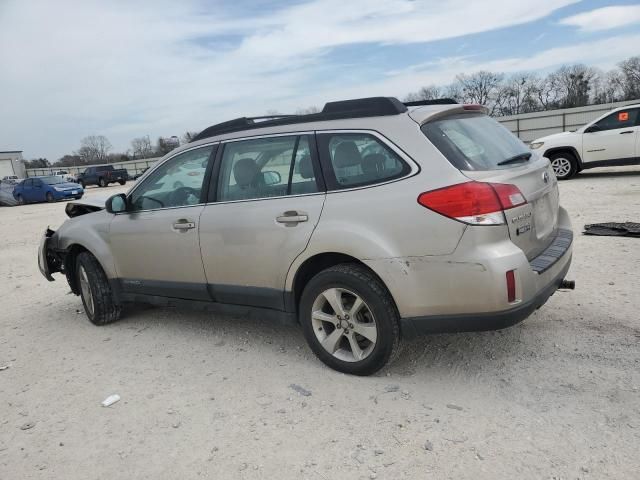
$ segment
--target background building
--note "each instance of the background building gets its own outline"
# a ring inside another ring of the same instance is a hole
[[[22,156],[22,151],[0,151],[0,179],[4,178],[5,176],[16,175],[20,178],[25,178],[25,168]]]

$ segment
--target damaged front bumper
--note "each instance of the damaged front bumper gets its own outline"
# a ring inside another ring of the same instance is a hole
[[[43,276],[49,281],[53,281],[56,280],[52,277],[52,273],[61,271],[61,262],[51,249],[52,238],[55,232],[51,229],[47,228],[40,242],[38,254],[38,263],[39,269]]]

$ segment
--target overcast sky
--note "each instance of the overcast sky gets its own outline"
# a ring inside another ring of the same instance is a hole
[[[82,137],[93,134],[107,135],[116,151],[126,151],[132,138],[148,134],[152,137],[181,135],[233,117],[265,114],[269,109],[285,113],[331,100],[375,95],[402,96],[424,85],[449,83],[457,73],[487,69],[506,72],[530,70],[544,72],[566,63],[580,62],[608,69],[629,56],[640,55],[640,6],[637,1],[516,0],[316,0],[276,1],[262,0],[98,1],[0,0],[0,150],[23,149],[25,158],[45,157],[52,161],[78,148]]]

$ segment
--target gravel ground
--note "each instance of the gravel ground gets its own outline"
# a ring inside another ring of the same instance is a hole
[[[408,343],[400,359],[373,378],[348,377],[325,368],[310,352],[299,329],[247,319],[147,307],[131,309],[120,322],[102,328],[91,326],[63,279],[48,284],[37,271],[36,248],[45,226],[55,228],[65,220],[63,203],[0,208],[0,290],[2,294],[0,321],[0,369],[0,403],[0,479],[224,478],[335,479],[340,478],[633,479],[640,473],[640,324],[638,287],[640,283],[640,238],[585,237],[579,234],[584,223],[611,221],[640,221],[640,168],[591,171],[561,185],[562,202],[572,216],[576,233],[573,264],[569,277],[578,281],[575,292],[559,292],[540,310],[520,325],[498,332],[430,336]],[[101,400],[116,392],[122,399],[108,409],[100,406]],[[87,195],[114,193],[123,188],[89,189]]]

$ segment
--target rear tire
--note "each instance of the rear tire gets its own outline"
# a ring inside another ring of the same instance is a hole
[[[25,203],[24,199],[21,195],[17,195],[16,200],[19,205],[24,205]]]
[[[76,276],[84,308],[88,318],[94,324],[99,326],[113,322],[119,319],[121,314],[121,306],[114,303],[111,289],[106,275],[98,262],[93,255],[88,252],[81,252],[77,257],[75,262],[76,272]]]
[[[398,354],[400,339],[399,316],[394,302],[389,292],[379,279],[362,265],[346,263],[334,266],[320,272],[309,281],[304,290],[299,304],[299,319],[306,339],[311,349],[322,362],[340,372],[357,375],[370,375],[382,368]]]
[[[125,186],[126,181],[124,180],[119,180],[118,183],[123,186],[124,184]]]
[[[47,192],[46,195],[46,200],[48,203],[52,203],[56,200],[51,192]]]
[[[568,152],[554,153],[550,158],[550,162],[556,176],[559,180],[567,180],[574,176],[577,172],[578,163],[574,155]]]
[[[104,187],[103,188],[108,186],[108,182],[103,178],[99,178],[98,183],[100,187]]]

